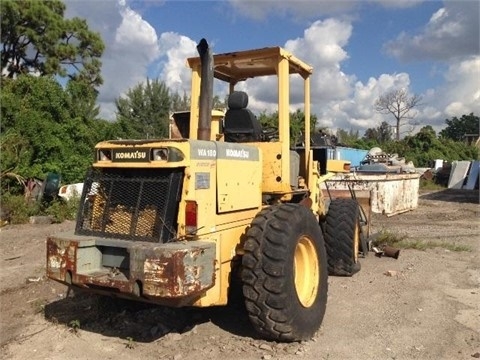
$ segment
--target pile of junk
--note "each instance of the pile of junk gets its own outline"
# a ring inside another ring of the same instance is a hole
[[[364,159],[360,162],[360,166],[356,168],[358,172],[379,173],[413,173],[417,172],[417,171],[412,161],[406,162],[404,157],[401,157],[397,154],[391,154],[385,153],[380,147],[375,147],[370,149]]]

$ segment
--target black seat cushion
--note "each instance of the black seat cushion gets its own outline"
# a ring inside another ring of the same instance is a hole
[[[225,141],[230,142],[250,142],[261,141],[262,136],[261,126],[257,118],[250,110],[245,108],[248,104],[248,95],[242,91],[234,91],[228,98],[228,109],[225,115],[224,126]]]

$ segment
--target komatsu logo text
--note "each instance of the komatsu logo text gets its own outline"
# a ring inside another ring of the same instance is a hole
[[[113,153],[113,157],[112,161],[117,162],[125,162],[129,161],[136,162],[142,162],[149,161],[148,155],[150,151],[145,149],[139,150],[134,149],[136,150],[131,149],[133,150],[114,150]]]
[[[243,149],[226,149],[226,156],[229,157],[245,159],[248,159],[249,157],[249,151],[247,151]]]

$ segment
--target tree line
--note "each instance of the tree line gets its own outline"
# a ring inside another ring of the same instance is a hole
[[[338,130],[336,134],[340,145],[361,149],[370,149],[374,147],[380,147],[385,153],[396,154],[403,157],[408,161],[412,161],[416,167],[431,167],[434,160],[439,159],[449,162],[456,160],[474,160],[479,158],[479,149],[472,143],[468,141],[468,135],[476,135],[478,139],[480,124],[480,118],[472,113],[459,117],[455,117],[445,120],[446,127],[437,134],[431,125],[427,125],[421,128],[417,133],[406,136],[399,140],[396,140],[392,131],[392,127],[386,122],[382,122],[379,127],[367,129],[362,137],[358,131],[354,131]]]
[[[173,92],[159,79],[149,79],[135,86],[115,101],[116,106],[115,121],[108,121],[101,118],[97,103],[98,87],[102,84],[101,69],[101,59],[105,46],[99,34],[89,30],[84,19],[64,19],[65,5],[59,0],[42,1],[30,0],[21,1],[4,0],[0,3],[2,48],[1,53],[2,74],[1,78],[0,169],[2,193],[20,191],[16,179],[6,175],[15,174],[23,178],[43,178],[50,172],[61,174],[63,183],[81,182],[87,169],[93,161],[93,150],[96,143],[106,139],[129,138],[163,138],[168,136],[169,118],[172,111],[189,110],[190,99],[187,95]],[[394,141],[390,126],[383,122],[378,128],[368,129],[362,137],[355,131],[337,130],[336,137],[340,144],[365,149],[378,146],[389,152],[395,152],[414,161],[416,166],[425,166],[429,160],[440,158],[447,160],[471,159],[478,156],[474,147],[463,142],[462,135],[478,133],[479,117],[472,114],[446,120],[446,128],[437,135],[429,125],[416,134]],[[296,145],[302,138],[303,111],[298,110],[291,113],[291,142]],[[262,112],[258,117],[265,128],[275,127],[278,121],[278,113]],[[225,100],[215,96],[214,107],[225,107]],[[315,128],[317,117],[313,113],[311,117],[313,131],[328,130]],[[396,127],[404,118],[396,116]],[[379,111],[382,104],[380,101],[377,105]]]

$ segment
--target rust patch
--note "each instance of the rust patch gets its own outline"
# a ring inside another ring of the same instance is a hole
[[[47,240],[47,276],[52,279],[56,280],[65,281],[65,275],[67,271],[73,272],[75,269],[75,262],[78,243],[71,241],[53,240],[49,237]]]
[[[144,293],[149,296],[173,298],[187,296],[198,293],[207,289],[213,285],[213,281],[205,281],[210,271],[213,273],[213,266],[214,258],[203,259],[204,249],[176,249],[170,252],[164,252],[153,257],[149,256],[145,259],[144,266]],[[204,261],[210,261],[212,266],[208,266]]]
[[[88,274],[90,275],[77,274],[74,276],[73,281],[76,285],[83,287],[89,287],[94,286],[105,289],[110,289],[110,291],[131,294],[133,291],[133,284],[136,282],[127,280],[124,276],[120,276],[119,279],[112,278],[110,274],[102,272],[97,273],[99,274]]]

